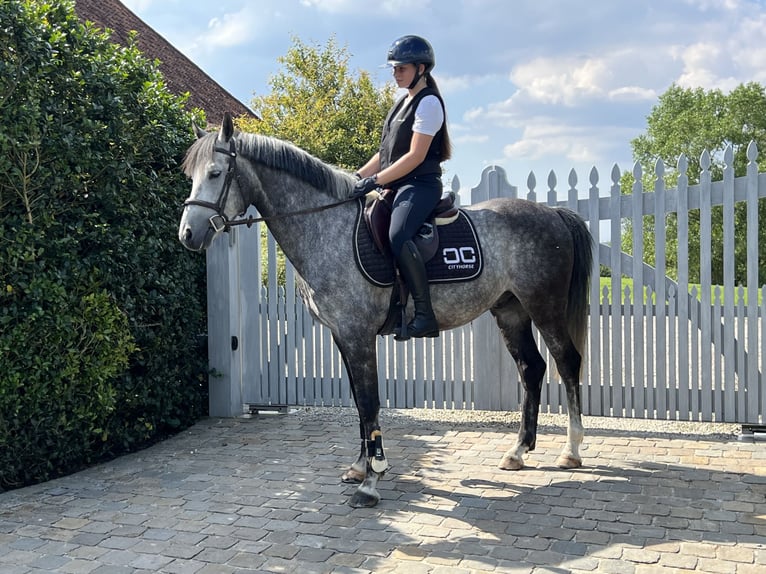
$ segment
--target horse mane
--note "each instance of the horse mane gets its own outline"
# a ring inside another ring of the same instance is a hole
[[[294,145],[276,138],[252,133],[239,132],[235,134],[238,155],[252,161],[273,169],[286,172],[337,199],[344,199],[350,196],[353,190],[354,179],[346,173],[325,163]],[[216,143],[218,132],[211,132],[196,140],[188,150],[182,164],[182,169],[187,176],[191,177],[195,166],[200,162],[209,161]]]

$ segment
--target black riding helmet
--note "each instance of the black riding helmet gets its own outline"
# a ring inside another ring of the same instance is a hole
[[[425,64],[425,73],[429,73],[435,65],[435,58],[433,49],[429,42],[421,37],[413,35],[406,35],[394,41],[388,51],[387,60],[388,65],[393,66],[412,63],[416,65]],[[420,79],[422,74],[416,72],[413,82],[408,86],[411,90]]]

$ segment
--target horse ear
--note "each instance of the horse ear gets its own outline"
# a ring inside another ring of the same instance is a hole
[[[232,118],[229,112],[224,113],[223,121],[220,132],[219,139],[224,142],[228,141],[232,137],[234,133],[234,127]]]
[[[197,139],[201,138],[207,134],[207,132],[201,128],[194,122],[192,123],[193,127],[193,130]]]

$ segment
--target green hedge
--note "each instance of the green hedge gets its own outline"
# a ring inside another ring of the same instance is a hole
[[[176,239],[180,205],[190,189],[178,166],[191,140],[191,119],[204,123],[201,114],[185,112],[183,99],[169,93],[155,65],[147,61],[135,47],[120,47],[109,42],[106,35],[78,22],[72,1],[8,0],[0,3],[0,299],[0,490],[42,481],[151,443],[190,425],[207,412],[207,360],[199,337],[205,330],[205,258],[185,251]]]

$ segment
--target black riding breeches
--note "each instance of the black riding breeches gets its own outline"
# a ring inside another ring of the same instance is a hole
[[[442,193],[442,184],[439,176],[421,176],[409,180],[398,188],[393,204],[389,233],[389,238],[394,256],[398,257],[404,243],[414,237],[440,200]]]

